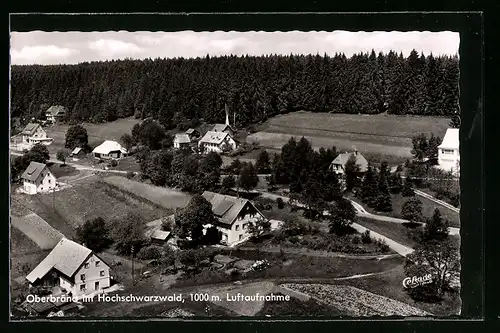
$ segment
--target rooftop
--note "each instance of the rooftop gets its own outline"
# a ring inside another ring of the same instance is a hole
[[[448,128],[441,144],[438,148],[453,149],[459,149],[459,129],[455,128]]]
[[[45,164],[37,162],[31,162],[27,169],[24,172],[20,178],[32,181],[36,181],[45,168],[48,168]]]

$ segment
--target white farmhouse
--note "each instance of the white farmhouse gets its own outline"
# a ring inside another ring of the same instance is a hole
[[[459,141],[459,129],[455,128],[448,128],[441,144],[438,147],[438,162],[439,168],[446,171],[451,171],[454,175],[459,175],[460,171],[460,164]]]
[[[21,177],[23,181],[23,187],[24,191],[28,194],[36,194],[42,192],[47,192],[53,190],[56,186],[56,178],[45,164],[36,162],[31,162],[27,169],[24,172]]]
[[[223,195],[213,192],[205,191],[202,196],[212,204],[212,210],[218,221],[217,229],[222,232],[222,243],[230,246],[237,242],[243,241],[249,237],[248,227],[249,223],[254,223],[261,219],[265,219],[264,215],[249,200],[227,195]]]
[[[173,142],[175,150],[176,149],[177,149],[189,147],[191,140],[188,134],[182,133],[177,133],[179,134],[175,134]]]
[[[223,152],[225,147],[228,147],[229,150],[233,150],[236,149],[236,142],[229,133],[225,132],[218,132],[208,131],[198,143],[199,148],[203,149],[207,152],[211,152],[211,151],[219,153]]]
[[[34,123],[29,123],[23,130],[20,134],[22,138],[22,142],[24,145],[31,146],[40,143],[45,145],[49,145],[53,142],[53,138],[47,138],[47,134],[40,124]]]
[[[120,159],[127,156],[128,154],[127,150],[121,146],[118,142],[109,140],[107,140],[95,148],[92,152],[93,158],[102,159]]]
[[[51,287],[58,286],[68,294],[76,297],[97,291],[109,287],[111,282],[110,267],[91,250],[69,239],[63,238],[36,268],[28,274],[26,278],[31,286],[35,287],[38,286]]]
[[[345,174],[345,167],[347,162],[351,157],[355,157],[356,164],[359,168],[359,173],[365,173],[368,167],[368,162],[365,157],[361,155],[356,149],[354,152],[342,153],[337,156],[332,162],[330,166],[331,170],[338,174]]]

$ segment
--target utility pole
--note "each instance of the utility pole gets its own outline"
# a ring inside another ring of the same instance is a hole
[[[53,210],[55,214],[55,188],[57,183],[56,179],[55,182],[54,187],[52,192],[53,194]]]
[[[131,274],[132,276],[132,284],[135,285],[134,280],[134,248],[133,244],[131,248],[131,252],[132,268]]]

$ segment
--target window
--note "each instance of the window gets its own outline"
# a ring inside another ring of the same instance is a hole
[[[48,178],[48,183],[51,184],[51,180],[49,179]]]
[[[85,274],[81,274],[80,277],[83,282],[85,279]]]
[[[86,284],[82,284],[81,286],[80,284],[80,291],[86,291]]]
[[[96,267],[99,267],[100,265],[100,261],[96,261],[95,264]]]
[[[247,226],[247,223],[245,223],[242,225],[242,229],[245,230]]]
[[[243,235],[240,234],[239,236],[239,240],[242,240]]]
[[[103,269],[101,272],[100,270],[100,275],[101,277],[105,276],[105,272]]]
[[[235,228],[236,231],[240,230],[239,229],[239,225],[236,225]]]
[[[447,149],[443,149],[441,150],[442,154],[451,155],[455,154],[454,153],[454,150]]]
[[[99,282],[97,282],[99,281],[95,282],[95,290],[99,290]]]
[[[89,263],[85,263],[84,266],[85,269],[88,269],[89,267]]]

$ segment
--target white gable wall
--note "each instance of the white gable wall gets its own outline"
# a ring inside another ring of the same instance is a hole
[[[455,174],[459,174],[460,157],[459,153],[459,149],[455,148],[452,149],[448,148],[439,148],[438,153],[438,160],[439,168],[445,171],[450,171]]]
[[[110,286],[111,279],[110,274],[110,268],[96,256],[93,254],[86,262],[75,274],[75,281],[74,285],[62,277],[60,279],[60,285],[69,292],[71,291],[74,296],[82,295],[94,292]]]
[[[56,187],[56,179],[54,175],[50,171],[46,166],[39,176],[37,180],[31,181],[24,179],[23,183],[24,191],[29,194],[34,194],[44,192],[48,192],[52,190]]]
[[[222,232],[222,242],[224,242],[229,246],[235,243],[246,239],[250,237],[250,235],[248,232],[248,223],[256,223],[260,218],[264,218],[264,216],[258,212],[253,209],[249,204],[247,204],[230,227],[229,226],[225,227],[218,226],[217,228]]]

